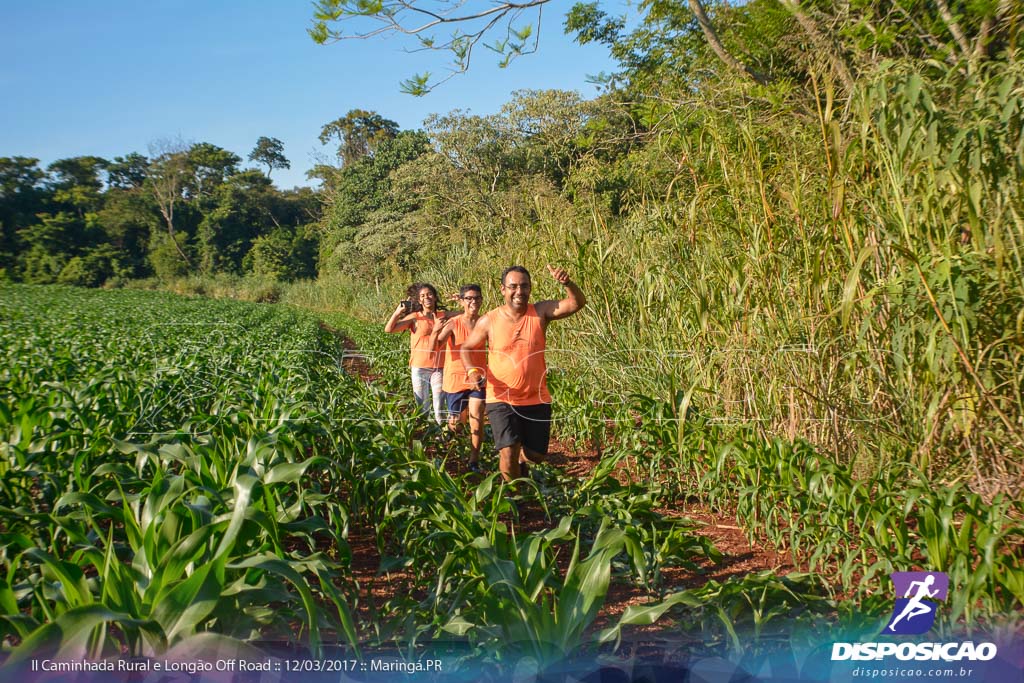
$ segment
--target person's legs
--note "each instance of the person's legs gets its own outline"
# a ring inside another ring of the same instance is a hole
[[[486,412],[492,428],[495,448],[499,451],[499,470],[506,481],[510,481],[519,477],[519,461],[521,449],[521,444],[519,434],[519,421],[513,406],[498,402],[486,403]]]
[[[505,481],[511,481],[520,478],[520,461],[522,448],[520,444],[516,443],[499,450],[499,469]]]
[[[443,406],[443,394],[442,390],[443,380],[443,369],[430,369],[429,380],[431,390],[434,416],[435,420],[439,425],[443,423],[442,404]]]
[[[412,367],[411,372],[412,383],[414,396],[420,410],[425,413],[428,411],[428,398],[427,394],[431,369]]]
[[[456,432],[458,429],[463,409],[462,392],[444,392],[447,411],[447,418],[449,430]]]
[[[550,439],[551,419],[551,404],[539,404],[531,406],[517,406],[516,411],[521,424],[520,433],[522,444],[521,454],[519,460],[522,465],[530,463],[542,463],[546,457]]]
[[[471,448],[471,452],[469,460],[471,464],[478,461],[483,439],[484,425],[483,426],[484,414],[484,400],[479,398],[470,398],[468,405],[468,415],[470,431]]]
[[[541,464],[544,460],[544,456],[527,448],[523,448],[520,458],[520,464]]]

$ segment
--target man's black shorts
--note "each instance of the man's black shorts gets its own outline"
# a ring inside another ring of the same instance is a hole
[[[488,419],[491,425],[495,448],[499,450],[517,443],[522,444],[524,448],[542,456],[547,454],[551,425],[551,404],[542,404],[523,406],[515,406],[504,403],[487,403],[486,407]]]

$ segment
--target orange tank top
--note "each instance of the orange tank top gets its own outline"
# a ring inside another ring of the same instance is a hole
[[[439,348],[430,344],[429,339],[433,330],[434,322],[421,312],[411,316],[415,321],[415,327],[410,329],[410,358],[409,363],[411,367],[440,369],[444,364],[444,357]]]
[[[477,388],[469,383],[467,371],[462,361],[461,354],[462,345],[472,330],[469,320],[463,314],[453,318],[449,324],[452,326],[452,335],[448,338],[445,349],[443,392],[455,393]],[[486,367],[486,352],[483,348],[470,351],[473,365],[477,367]]]
[[[490,324],[488,355],[486,402],[491,403],[507,403],[511,405],[534,405],[552,402],[546,385],[545,334],[542,322],[533,304],[529,304],[524,316],[517,322],[513,322],[496,310],[488,313]]]

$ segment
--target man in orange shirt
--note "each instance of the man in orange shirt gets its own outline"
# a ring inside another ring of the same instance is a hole
[[[462,356],[470,381],[481,385],[486,378],[486,407],[499,457],[499,467],[506,481],[520,478],[520,463],[541,461],[547,454],[551,420],[551,399],[546,386],[545,339],[547,323],[573,315],[585,305],[586,298],[565,270],[547,265],[553,278],[566,288],[566,298],[529,303],[532,284],[529,272],[523,266],[511,266],[502,273],[501,292],[506,304],[481,317],[462,345]],[[472,352],[487,342],[488,362],[486,370],[474,364]]]

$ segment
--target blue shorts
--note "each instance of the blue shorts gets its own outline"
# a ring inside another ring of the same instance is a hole
[[[444,392],[449,414],[456,415],[460,415],[467,406],[470,398],[485,399],[485,389],[472,389],[458,392]]]

